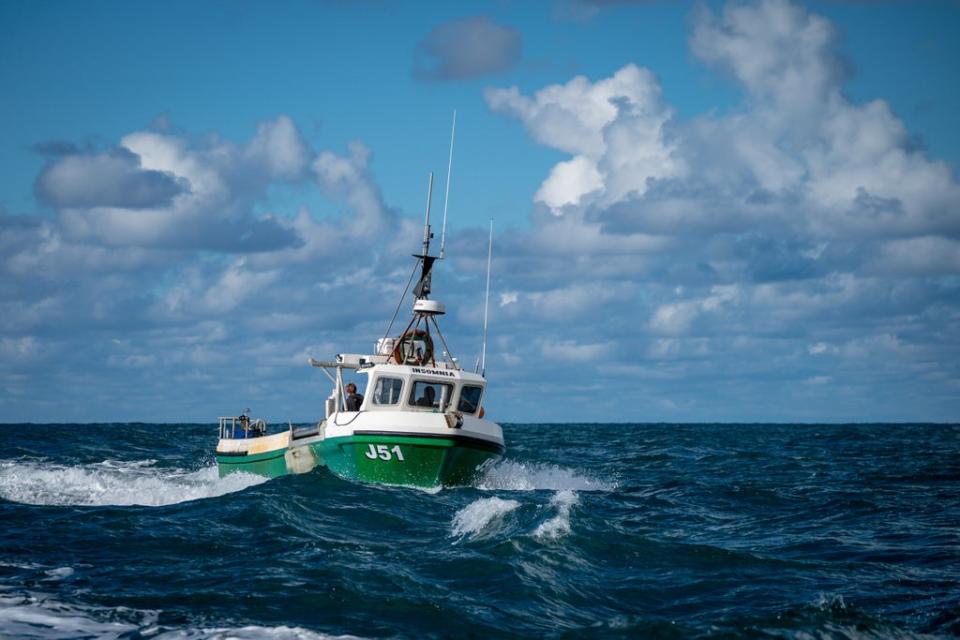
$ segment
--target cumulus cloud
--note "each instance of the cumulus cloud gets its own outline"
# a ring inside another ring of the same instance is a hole
[[[209,249],[221,251],[266,251],[301,243],[294,229],[275,217],[253,215],[253,209],[271,184],[305,180],[312,155],[291,119],[285,116],[259,124],[254,138],[242,146],[215,136],[197,139],[174,133],[141,130],[124,136],[118,150],[96,155],[67,155],[50,164],[37,180],[38,195],[58,210],[62,231],[74,238],[120,246],[132,245],[173,249]]]
[[[785,0],[728,4],[719,15],[701,7],[693,16],[690,46],[695,56],[732,79],[743,89],[743,105],[727,114],[708,113],[688,120],[677,118],[653,73],[629,63],[610,77],[591,80],[581,76],[525,95],[516,87],[487,89],[484,96],[491,111],[521,121],[534,141],[569,154],[550,170],[533,196],[536,209],[530,234],[502,246],[521,300],[531,307],[548,284],[562,278],[596,291],[592,304],[599,326],[622,337],[603,357],[643,352],[664,376],[680,376],[693,385],[690,368],[680,369],[679,361],[697,362],[703,371],[743,377],[755,389],[757,374],[777,377],[781,367],[791,367],[808,386],[844,385],[857,365],[832,360],[852,357],[864,335],[897,337],[898,349],[884,353],[930,378],[947,376],[942,358],[920,361],[935,352],[934,337],[955,326],[960,224],[960,189],[950,167],[913,146],[907,129],[882,99],[857,105],[842,93],[848,66],[837,52],[838,32],[829,21]],[[866,354],[875,370],[860,372],[877,388],[886,384],[878,350]],[[624,363],[634,376],[647,376],[650,370]],[[517,305],[509,305],[504,321],[515,322]],[[950,353],[960,352],[956,339],[947,339]],[[514,344],[513,357],[532,352]],[[821,371],[829,355],[831,372]],[[623,292],[604,301],[607,291]],[[633,320],[631,335],[625,315]]]
[[[285,181],[292,181],[300,178],[310,159],[311,155],[297,128],[289,117],[283,116],[273,121],[265,121],[258,124],[257,134],[243,151],[244,160],[251,163],[270,179]]]
[[[520,59],[522,44],[521,34],[511,27],[499,25],[483,15],[449,21],[437,26],[417,45],[414,55],[413,76],[423,80],[446,81],[476,77],[504,71],[514,66]]]
[[[767,0],[756,4],[727,4],[719,18],[706,8],[700,8],[689,44],[693,53],[706,62],[722,67],[747,89],[754,99],[772,101],[782,109],[793,110],[820,109],[823,104],[837,98],[845,67],[836,52],[837,30],[828,20],[786,0]]]
[[[254,296],[267,286],[276,281],[281,274],[277,271],[256,271],[245,268],[247,261],[243,258],[239,258],[232,263],[206,292],[203,301],[211,310],[218,313],[233,311],[238,305]]]
[[[328,151],[320,154],[311,167],[317,179],[318,184],[331,196],[343,199],[349,204],[352,214],[349,224],[354,230],[364,230],[368,233],[373,234],[379,231],[388,214],[388,210],[382,199],[379,189],[368,170],[368,164],[371,158],[370,150],[357,140],[349,145],[348,155],[341,155]]]
[[[373,156],[361,142],[352,143],[346,152],[310,150],[290,119],[283,117],[261,123],[250,140],[237,144],[215,136],[197,137],[175,129],[135,131],[121,138],[117,157],[137,159],[137,167],[188,182],[191,188],[170,200],[135,209],[127,202],[75,202],[76,207],[58,208],[56,217],[0,215],[0,355],[0,408],[14,419],[43,419],[62,411],[74,420],[150,415],[155,419],[208,419],[196,409],[211,402],[231,411],[240,405],[277,403],[280,396],[296,393],[300,405],[289,418],[316,415],[319,383],[306,363],[307,356],[329,357],[337,350],[363,350],[382,332],[411,267],[410,251],[417,246],[416,224],[385,204],[370,165]],[[311,191],[315,206],[284,212],[259,213],[253,205],[265,201],[270,187],[291,182]],[[200,402],[184,390],[202,388]],[[93,163],[91,171],[110,171],[111,166]],[[44,389],[57,390],[45,405]]]
[[[520,119],[535,139],[542,144],[573,154],[573,159],[556,164],[535,197],[557,215],[569,206],[582,206],[592,201],[606,206],[619,201],[629,194],[643,195],[654,180],[685,174],[686,168],[665,128],[674,113],[662,100],[659,83],[651,71],[629,64],[610,77],[593,83],[581,75],[562,85],[552,85],[540,90],[532,98],[521,95],[517,88],[485,90],[485,98],[491,110]]]
[[[558,215],[571,208],[612,232],[672,234],[784,230],[791,237],[838,239],[851,236],[906,236],[932,233],[955,235],[960,232],[957,209],[960,189],[947,164],[929,159],[910,144],[906,129],[882,99],[858,106],[842,95],[843,64],[836,53],[836,29],[827,21],[783,0],[769,0],[755,4],[731,4],[719,17],[704,9],[698,13],[691,38],[691,50],[707,63],[724,68],[744,87],[751,108],[725,116],[707,115],[682,123],[662,100],[659,83],[651,72],[628,65],[611,77],[592,82],[582,77],[523,96],[516,88],[487,90],[485,99],[492,110],[521,120],[536,141],[573,155],[555,166],[534,197]]]
[[[128,209],[142,209],[170,205],[176,196],[189,192],[189,182],[169,172],[153,170],[142,167],[140,157],[126,148],[118,148],[107,152],[95,154],[76,154],[70,153],[46,167],[37,179],[36,188],[38,197],[48,205],[58,208],[83,209],[97,207],[112,207]],[[68,147],[59,147],[60,152],[70,151]]]

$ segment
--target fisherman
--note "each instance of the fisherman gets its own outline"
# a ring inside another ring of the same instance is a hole
[[[363,401],[364,397],[362,394],[358,394],[356,385],[352,382],[345,385],[346,396],[345,403],[346,407],[346,411],[359,411]]]
[[[250,426],[249,409],[246,409],[238,418],[238,420],[242,435],[241,438],[245,438],[249,437]]]
[[[416,406],[430,407],[434,407],[435,391],[432,386],[426,386],[424,390],[423,394],[416,402]]]

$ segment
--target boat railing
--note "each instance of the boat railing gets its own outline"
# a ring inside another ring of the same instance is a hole
[[[241,434],[239,438],[247,438],[252,433],[266,434],[267,425],[264,420],[259,418],[254,420],[244,419],[244,416],[222,416],[218,418],[219,422],[219,439],[236,439],[238,428]]]

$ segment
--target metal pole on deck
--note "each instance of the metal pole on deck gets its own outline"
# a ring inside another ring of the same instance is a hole
[[[433,172],[429,172],[428,189],[426,207],[424,232],[423,243],[423,256],[427,256],[429,251],[430,234],[430,214],[432,194],[433,176]]]

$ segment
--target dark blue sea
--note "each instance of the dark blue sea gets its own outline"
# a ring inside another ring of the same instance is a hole
[[[1,425],[4,448],[0,462],[0,637],[23,638],[556,638],[900,638],[960,636],[960,425],[506,424],[507,456],[469,487],[427,491],[359,484],[342,480],[323,470],[271,480],[241,474],[219,479],[213,459],[215,425],[98,424],[94,425]]]

